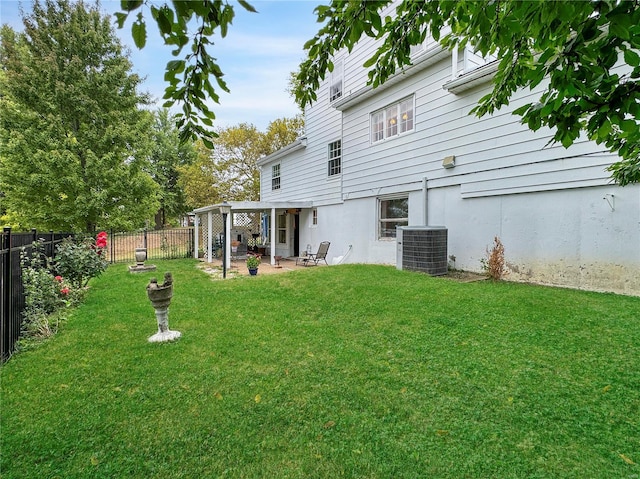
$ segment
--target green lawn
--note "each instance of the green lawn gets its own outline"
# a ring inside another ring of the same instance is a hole
[[[347,265],[313,268],[284,274],[213,281],[188,260],[157,262],[159,280],[167,269],[174,273],[175,291],[169,317],[170,327],[184,334],[175,344],[149,344],[146,339],[156,332],[155,318],[144,288],[153,274],[129,274],[125,265],[111,266],[103,276],[92,281],[88,298],[53,339],[39,348],[16,355],[1,370],[1,478],[340,478],[640,478],[640,298],[509,283],[478,282],[465,284],[382,266]]]

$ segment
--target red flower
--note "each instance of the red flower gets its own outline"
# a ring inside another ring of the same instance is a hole
[[[60,290],[60,292],[64,295],[68,295],[70,291],[68,287],[65,287]]]
[[[62,282],[63,280],[62,276],[58,275],[53,278],[58,282]]]
[[[103,232],[98,233],[96,237],[96,247],[100,249],[103,249],[107,247],[107,240],[108,236],[106,232],[102,231]],[[100,251],[98,251],[98,254],[100,254]]]

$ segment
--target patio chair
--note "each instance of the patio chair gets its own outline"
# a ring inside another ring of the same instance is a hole
[[[232,247],[231,256],[231,260],[233,261],[242,260],[246,259],[248,250],[247,245],[248,244],[241,243],[236,247],[236,251],[234,252]]]
[[[296,265],[301,264],[305,267],[311,265],[317,265],[320,261],[324,261],[328,265],[326,258],[330,243],[331,242],[325,241],[320,243],[317,253],[314,254],[312,253],[305,256],[298,257],[296,260]]]

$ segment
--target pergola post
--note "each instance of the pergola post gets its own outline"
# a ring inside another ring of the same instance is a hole
[[[232,217],[232,213],[226,215],[226,233],[224,241],[225,241],[225,248],[226,264],[229,265],[231,264],[231,235]]]
[[[277,235],[276,212],[276,208],[271,208],[271,236],[270,259],[270,264],[274,267],[276,263],[275,258],[276,255],[275,246],[277,243]]]
[[[212,248],[213,226],[213,213],[211,209],[207,213],[207,232],[208,230],[207,239],[207,262],[211,263],[213,259],[212,254]]]
[[[199,223],[199,214],[195,214],[194,217],[194,258],[198,260],[199,254],[199,227],[198,229]]]

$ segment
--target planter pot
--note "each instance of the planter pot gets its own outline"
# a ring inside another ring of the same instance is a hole
[[[136,248],[135,251],[135,255],[136,263],[139,265],[143,265],[145,260],[147,259],[147,249],[145,248]]]
[[[251,276],[252,275],[257,275],[258,271],[258,268],[248,268],[248,270]]]

